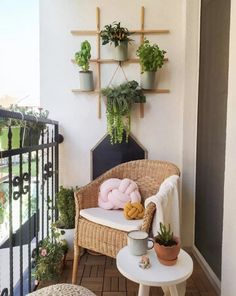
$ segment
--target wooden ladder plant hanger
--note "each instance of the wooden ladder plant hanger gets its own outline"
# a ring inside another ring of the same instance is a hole
[[[96,36],[97,42],[97,59],[92,59],[89,61],[97,64],[97,86],[95,90],[91,91],[86,91],[92,93],[98,93],[98,118],[101,118],[101,103],[102,99],[101,92],[101,68],[100,64],[105,63],[120,63],[118,61],[111,59],[101,59],[101,53],[100,30],[101,32],[100,25],[100,8],[96,6],[96,30],[71,30],[71,34],[77,36]],[[140,30],[128,30],[136,35],[140,35],[140,43],[142,44],[144,41],[145,35],[168,34],[169,30],[144,29],[145,17],[145,9],[142,5],[141,10],[141,19],[140,17],[141,25]],[[145,93],[170,93],[169,89],[155,89],[153,90],[144,90]],[[139,58],[132,58],[125,61],[121,63],[138,63],[139,63]],[[140,117],[143,118],[144,116],[144,104],[140,102]],[[77,93],[81,93],[86,92],[79,89],[72,89],[72,92]],[[164,62],[169,61],[165,57]],[[74,59],[70,60],[75,63]]]

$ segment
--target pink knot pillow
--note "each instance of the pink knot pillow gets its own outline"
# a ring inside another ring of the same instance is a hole
[[[141,200],[141,196],[138,190],[138,188],[137,184],[133,181],[129,179],[125,178],[125,179],[112,178],[105,181],[101,184],[100,189],[98,200],[98,204],[100,208],[107,209],[123,209],[125,204],[128,202],[134,203],[135,202],[140,202]]]

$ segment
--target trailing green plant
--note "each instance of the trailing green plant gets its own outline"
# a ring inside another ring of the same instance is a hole
[[[134,103],[146,103],[146,98],[144,95],[137,82],[133,80],[134,81],[129,81],[113,87],[108,87],[102,90],[102,94],[107,97],[107,108],[106,112],[107,120],[107,129],[110,136],[110,140],[111,144],[121,143],[123,140],[124,133],[126,137],[126,142],[128,141],[128,137],[130,133],[131,119],[131,109]]]
[[[138,48],[136,53],[140,60],[141,68],[142,73],[148,71],[157,71],[157,69],[162,67],[164,62],[164,56],[166,52],[166,51],[160,49],[158,45],[156,44],[150,44],[149,40],[145,40]]]
[[[47,110],[43,110],[43,108],[37,108],[29,106],[20,106],[16,104],[15,105],[11,105],[9,109],[10,111],[19,112],[23,115],[29,115],[34,117],[35,119],[35,121],[29,121],[25,122],[24,120],[8,120],[8,125],[14,126],[13,125],[22,127],[31,128],[34,130],[32,131],[40,131],[46,128],[46,125],[47,124],[38,122],[39,119],[47,119],[49,114],[49,111]]]
[[[103,30],[100,33],[100,35],[102,39],[102,45],[105,45],[109,43],[112,44],[114,43],[115,47],[117,47],[123,41],[129,42],[133,40],[128,37],[132,34],[127,28],[121,27],[121,26],[120,22],[113,22],[113,23],[109,25],[105,25]]]
[[[160,223],[160,230],[155,238],[154,238],[156,242],[160,244],[160,245],[169,246],[177,245],[177,243],[175,239],[174,240],[174,235],[172,231],[171,232],[170,224],[168,225],[168,229],[164,224]]]
[[[75,53],[75,61],[78,66],[80,66],[83,71],[87,72],[89,69],[89,61],[91,57],[91,47],[90,43],[86,40],[85,41],[81,43],[81,47],[80,51]]]
[[[74,189],[72,188],[66,188],[62,186],[61,185],[59,191],[56,195],[56,203],[59,213],[59,217],[58,221],[56,221],[55,225],[59,228],[67,229],[71,229],[75,227],[75,210],[74,193]]]
[[[52,229],[52,233],[51,237],[47,237],[39,242],[38,247],[32,251],[32,259],[33,275],[36,281],[36,285],[40,281],[45,281],[58,280],[60,276],[62,270],[63,264],[63,259],[68,249],[67,244],[65,240],[60,240],[60,232],[53,227]]]

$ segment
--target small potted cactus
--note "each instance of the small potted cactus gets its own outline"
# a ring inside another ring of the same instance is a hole
[[[176,264],[178,255],[180,251],[180,242],[178,238],[174,236],[174,235],[170,228],[170,225],[168,225],[168,229],[164,224],[160,223],[160,230],[157,235],[157,236],[154,237],[155,242],[154,247],[156,253],[159,260],[163,265],[167,265],[170,266]]]

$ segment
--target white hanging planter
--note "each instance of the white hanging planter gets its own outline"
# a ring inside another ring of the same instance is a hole
[[[68,252],[73,254],[74,250],[74,240],[75,228],[71,229],[64,229],[58,228],[58,230],[62,233],[63,233],[65,234],[61,234],[61,239],[65,239],[67,241],[68,251]]]

